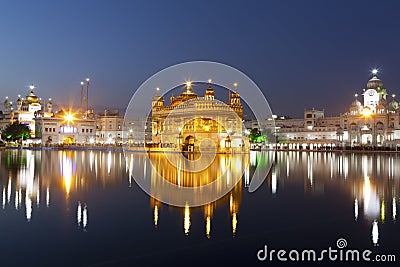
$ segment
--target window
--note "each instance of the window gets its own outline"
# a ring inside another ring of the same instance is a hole
[[[48,128],[46,126],[45,131],[46,132],[48,132]]]
[[[89,129],[86,129],[86,133],[90,132],[89,131]]]
[[[93,129],[90,129],[90,133],[92,133]]]
[[[84,129],[82,127],[82,133],[84,133]]]
[[[53,132],[55,132],[55,128],[53,128]]]

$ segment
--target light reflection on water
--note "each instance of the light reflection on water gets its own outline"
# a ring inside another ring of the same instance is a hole
[[[234,162],[233,166],[245,166],[242,180],[222,199],[199,208],[171,208],[162,212],[165,205],[150,197],[144,200],[152,213],[139,214],[139,218],[148,217],[157,230],[163,226],[172,210],[180,210],[182,224],[168,225],[169,228],[180,228],[183,236],[190,236],[192,231],[201,228],[205,238],[210,239],[219,234],[213,224],[216,213],[226,214],[230,225],[223,225],[230,228],[231,236],[241,236],[241,220],[251,220],[242,217],[241,213],[243,197],[250,182],[251,176],[257,164],[266,164],[268,153],[274,152],[252,152],[248,155],[218,155],[212,169],[204,171],[200,177],[187,174],[170,166],[166,159],[158,154],[151,157],[156,169],[148,165],[143,154],[94,151],[51,151],[5,150],[0,152],[1,172],[0,187],[3,216],[12,215],[11,209],[17,211],[19,215],[24,214],[25,220],[30,223],[40,216],[39,208],[54,209],[62,207],[73,210],[74,218],[67,217],[71,224],[77,225],[78,230],[89,231],[92,224],[97,224],[96,209],[92,214],[91,209],[95,200],[89,197],[92,191],[113,190],[120,188],[135,188],[133,177],[142,177],[151,183],[155,172],[165,175],[169,181],[181,186],[190,186],[206,184],[217,178],[221,170],[226,171],[227,161]],[[276,162],[263,187],[268,188],[267,192],[262,192],[276,198],[290,186],[302,187],[304,196],[319,198],[323,197],[327,189],[333,186],[344,192],[351,200],[343,210],[343,217],[350,218],[357,223],[366,222],[371,226],[365,234],[373,245],[378,245],[381,241],[380,230],[387,222],[396,222],[399,189],[400,158],[395,154],[319,153],[293,152],[278,152]],[[245,195],[253,208],[262,211],[263,204],[250,200],[261,192]],[[234,167],[223,183],[228,184],[235,181],[230,180],[235,171]],[[192,217],[194,211],[201,212],[202,218]],[[152,188],[157,192],[158,183]]]

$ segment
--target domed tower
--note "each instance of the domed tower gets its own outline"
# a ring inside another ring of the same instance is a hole
[[[237,92],[237,83],[234,83],[235,89],[231,96],[229,105],[238,115],[241,119],[243,116],[243,107],[241,104],[240,100],[240,96]]]
[[[376,112],[376,108],[379,103],[384,104],[386,100],[386,89],[383,88],[383,84],[381,80],[380,80],[377,75],[378,71],[379,70],[375,69],[372,72],[372,78],[367,82],[366,87],[363,94],[364,98],[364,105],[365,107],[369,107],[373,112]]]
[[[204,99],[207,100],[214,100],[214,91],[212,87],[211,86],[211,80],[209,80],[208,83],[208,88],[206,90],[206,94],[205,92]]]
[[[52,100],[50,97],[48,100],[47,107],[47,111],[48,113],[52,113],[53,103],[52,105]]]
[[[11,103],[8,98],[8,96],[6,96],[4,102],[4,108],[6,112],[9,112],[10,111]]]
[[[358,94],[355,94],[355,99],[352,103],[350,107],[350,111],[351,115],[356,115],[360,114],[360,113],[362,110],[362,105],[360,101],[358,99]]]
[[[17,104],[17,111],[21,111],[22,103],[21,95],[18,95]]]
[[[157,91],[155,96],[152,99],[152,106],[153,108],[158,107],[163,107],[164,105],[164,97],[160,97],[159,92],[160,89],[158,88],[156,88]]]
[[[393,94],[392,97],[392,101],[387,104],[386,108],[388,113],[396,113],[396,112],[399,108],[399,102],[395,100],[395,94]]]
[[[387,93],[383,86],[383,82],[381,81],[377,75],[378,71],[379,70],[375,69],[373,70],[372,71],[372,78],[367,82],[365,91],[366,90],[372,89],[377,91],[379,93],[380,97],[381,100],[382,98],[386,100]]]

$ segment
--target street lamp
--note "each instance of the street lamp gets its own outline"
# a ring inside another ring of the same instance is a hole
[[[84,83],[82,80],[80,83],[80,111],[82,117],[83,115],[83,97]]]
[[[88,78],[86,78],[86,118],[87,120],[89,113],[88,102],[89,94],[88,96],[88,91],[90,83],[90,79]]]

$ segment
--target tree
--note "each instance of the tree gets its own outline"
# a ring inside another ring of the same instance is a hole
[[[6,126],[2,133],[2,139],[10,141],[10,140],[14,141],[22,138],[23,139],[31,138],[30,137],[30,131],[29,126],[19,123],[14,123]]]
[[[261,136],[261,132],[257,129],[259,128],[253,128],[250,132],[249,137],[250,141],[254,143],[257,142],[259,142],[259,137]]]

